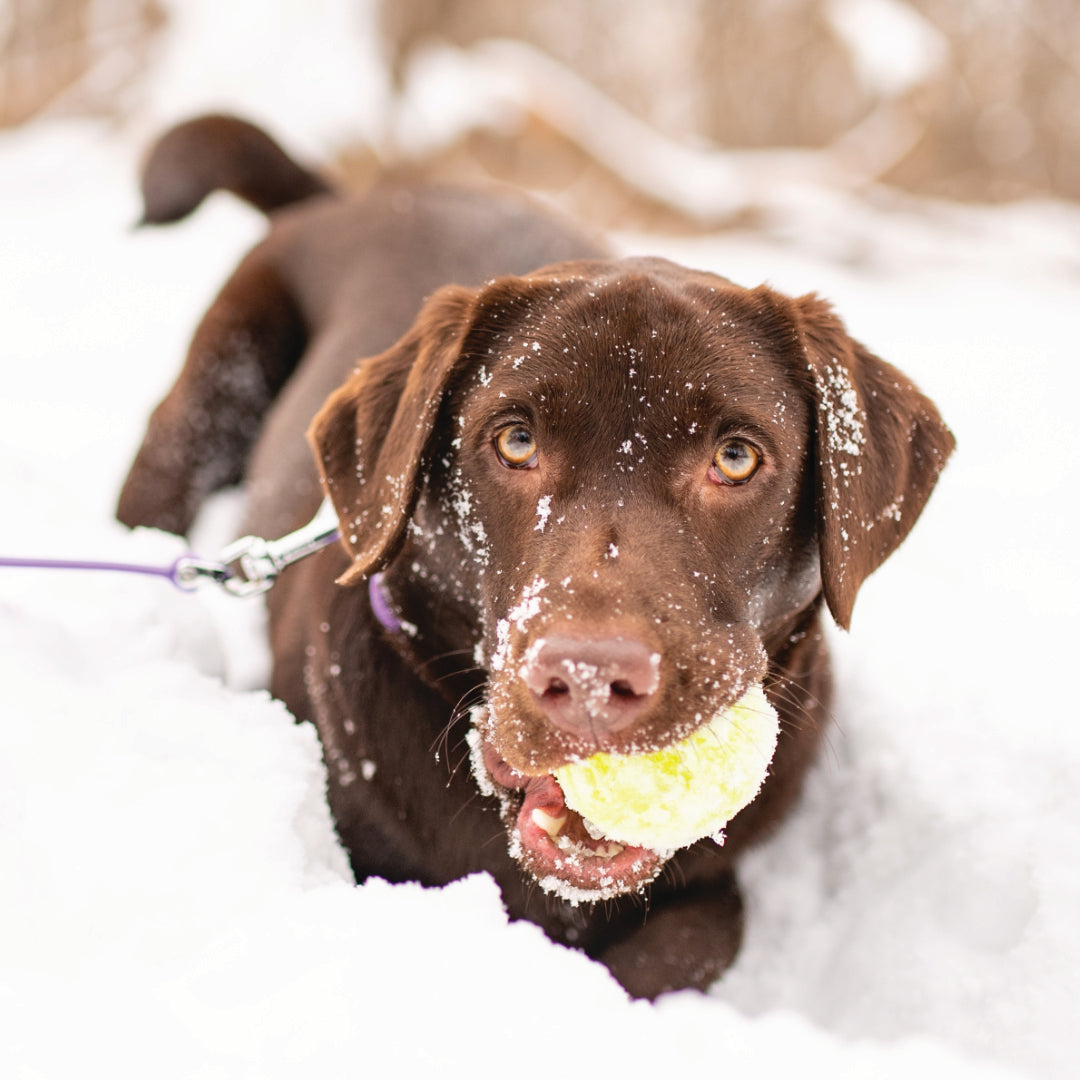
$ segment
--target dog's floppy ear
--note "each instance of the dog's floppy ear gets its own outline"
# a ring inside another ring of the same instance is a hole
[[[836,623],[848,629],[856,594],[863,581],[896,549],[909,532],[926,503],[955,442],[934,404],[895,368],[876,357],[850,337],[827,303],[812,294],[793,300],[803,352],[813,381],[816,399],[816,464],[820,554],[824,595]]]
[[[362,362],[349,380],[330,396],[309,427],[308,438],[315,452],[324,487],[341,523],[342,540],[354,561],[338,582],[351,585],[382,566],[397,552],[418,497],[421,472],[439,408],[471,323],[475,294],[464,287],[446,286],[427,300],[410,330],[388,351]]]

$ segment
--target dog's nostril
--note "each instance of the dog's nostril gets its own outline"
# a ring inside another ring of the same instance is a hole
[[[560,696],[569,693],[569,687],[566,682],[558,678],[552,678],[549,682],[545,690],[545,696],[549,695],[554,696]]]
[[[639,696],[630,683],[626,680],[616,680],[610,684],[610,690],[612,697],[625,698],[634,698]]]

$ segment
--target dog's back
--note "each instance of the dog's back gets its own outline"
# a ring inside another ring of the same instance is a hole
[[[258,128],[230,117],[207,116],[180,125],[163,135],[148,154],[142,177],[145,224],[161,224],[185,218],[212,190],[230,190],[270,216],[269,234],[240,264],[196,329],[183,371],[154,416],[119,503],[118,516],[128,524],[149,524],[184,534],[203,500],[215,489],[247,479],[251,494],[247,530],[272,537],[296,525],[318,500],[318,477],[303,433],[316,410],[361,359],[384,351],[407,330],[426,296],[449,282],[473,287],[502,274],[522,274],[548,263],[602,254],[599,244],[515,192],[475,191],[387,181],[360,198],[337,194],[328,181],[297,163]]]
[[[523,274],[538,266],[596,253],[598,247],[522,198],[505,193],[387,184],[356,200],[319,201],[284,212],[275,222],[265,248],[297,297],[312,332],[304,360],[269,411],[247,471],[250,494],[249,532],[270,537],[297,524],[318,497],[318,482],[311,450],[302,436],[312,417],[332,391],[341,385],[362,358],[379,355],[407,331],[426,297],[448,282],[472,287],[504,274]]]

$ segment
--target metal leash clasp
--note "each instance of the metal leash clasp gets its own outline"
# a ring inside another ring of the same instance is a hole
[[[173,564],[168,575],[173,584],[183,592],[192,592],[205,582],[212,582],[225,588],[230,578],[229,569],[221,563],[207,560],[189,554],[179,557]]]
[[[231,573],[219,582],[224,589],[232,595],[241,597],[259,595],[271,589],[282,569],[329,545],[339,538],[337,514],[329,500],[324,500],[314,518],[303,527],[277,540],[269,540],[254,536],[241,537],[226,547],[219,556],[219,562],[227,568],[237,564],[242,574]]]

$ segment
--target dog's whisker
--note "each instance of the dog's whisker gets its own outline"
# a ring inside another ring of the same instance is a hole
[[[416,665],[417,672],[425,675],[434,666],[444,664],[456,657],[468,658],[470,663],[455,668],[436,677],[439,681],[472,672],[479,672],[484,670],[476,666],[472,650],[453,650],[440,654],[423,658]]]
[[[452,784],[458,773],[465,764],[470,761],[471,754],[469,749],[466,749],[457,762],[451,769],[447,783],[448,788]]]
[[[442,755],[449,756],[450,747],[448,742],[450,733],[455,726],[468,717],[472,705],[483,697],[483,687],[474,687],[464,693],[453,708],[449,721],[443,726],[435,737],[429,749],[438,756]]]
[[[455,823],[460,817],[464,813],[476,802],[479,797],[479,792],[472,792],[464,802],[460,804],[458,808],[449,819],[451,824]]]

